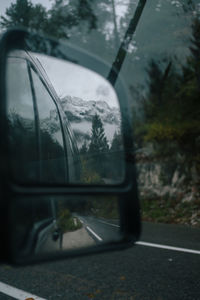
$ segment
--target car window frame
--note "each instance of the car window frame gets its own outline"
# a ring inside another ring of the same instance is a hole
[[[39,135],[38,133],[39,142],[38,140],[39,147],[40,167],[41,170],[41,162],[42,154],[41,145],[40,126],[40,119],[38,110],[38,106],[37,104],[38,102],[35,89],[33,77],[31,73],[31,68],[33,71],[38,77],[42,84],[45,89],[50,97],[50,98],[54,104],[57,111],[62,136],[64,155],[64,160],[65,164],[64,168],[65,176],[64,180],[65,180],[67,184],[69,181],[69,173],[68,154],[66,142],[66,138],[64,132],[64,127],[59,108],[55,100],[55,98],[45,81],[42,75],[37,71],[39,71],[38,69],[33,62],[29,60],[28,62],[28,66],[30,74],[32,88],[34,92],[34,104],[36,108],[36,112],[38,117],[37,120],[37,124]]]
[[[33,108],[33,116],[35,134],[35,138],[36,154],[37,162],[35,168],[35,172],[36,176],[40,176],[40,153],[38,149],[39,145],[38,132],[38,127],[37,122],[38,114],[37,110],[35,106],[34,97],[34,91],[32,87],[31,78],[30,78],[28,62],[27,57],[22,55],[20,56],[16,54],[12,55],[12,54],[8,56],[8,61],[10,64],[9,60],[11,59],[15,59],[17,63],[17,64],[21,61],[19,60],[23,61],[26,66],[26,69],[28,82],[30,86],[30,90],[31,96],[30,101]],[[10,164],[9,171],[10,173],[11,171],[11,178],[13,175],[11,170],[12,168],[12,166]],[[6,115],[8,114],[7,107],[6,108]],[[10,148],[7,150],[10,151]],[[14,181],[16,180],[14,179],[13,179]]]

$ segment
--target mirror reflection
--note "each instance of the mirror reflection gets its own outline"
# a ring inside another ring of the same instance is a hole
[[[118,202],[117,197],[105,196],[94,196],[80,197],[74,196],[66,200],[66,197],[53,198],[33,197],[28,200],[22,197],[14,199],[12,203],[11,216],[12,238],[11,242],[13,251],[15,257],[26,257],[31,256],[33,259],[35,255],[47,253],[52,253],[56,251],[75,250],[110,242],[121,240],[119,221]]]
[[[9,132],[9,145],[11,160],[11,173],[14,180],[18,182],[55,183],[63,184],[72,183],[95,184],[117,184],[122,182],[124,178],[124,151],[121,130],[121,116],[117,96],[113,88],[105,78],[90,70],[73,63],[34,53],[30,53],[20,50],[16,50],[9,53],[7,60],[7,112]]]

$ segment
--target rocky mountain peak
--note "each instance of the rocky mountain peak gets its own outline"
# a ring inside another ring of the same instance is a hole
[[[107,102],[102,100],[98,101],[91,100],[87,101],[77,97],[67,95],[63,98],[61,98],[61,103],[66,114],[69,120],[69,121],[78,123],[83,121],[87,121],[91,122],[94,115],[97,114],[99,115],[103,123],[106,123],[118,125],[120,124],[120,112],[118,108],[116,107],[110,107]]]

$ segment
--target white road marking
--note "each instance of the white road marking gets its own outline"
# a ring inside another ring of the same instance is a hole
[[[120,226],[115,224],[109,223],[101,220],[97,220],[100,222],[111,226],[118,227],[119,229]]]
[[[7,295],[12,297],[16,299],[23,300],[27,299],[28,298],[33,298],[35,300],[47,300],[45,299],[21,290],[9,285],[2,282],[0,282],[0,292]]]
[[[198,254],[200,255],[200,251],[198,250],[189,249],[185,248],[176,247],[165,245],[158,244],[152,243],[141,241],[135,243],[138,245],[146,246],[150,247],[154,247],[164,249],[176,251],[183,252],[187,253]]]
[[[87,229],[100,241],[102,241],[102,238],[95,233],[89,226],[86,226]]]
[[[147,246],[149,247],[153,247],[157,248],[170,250],[182,252],[196,254],[200,255],[200,250],[196,250],[184,248],[171,246],[158,244],[154,243],[152,243],[141,241],[136,242],[137,245]],[[100,221],[99,219],[99,221],[108,225],[114,226],[117,227],[121,227],[118,225],[114,224],[103,221]]]

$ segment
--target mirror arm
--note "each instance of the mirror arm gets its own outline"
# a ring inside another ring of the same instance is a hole
[[[112,67],[109,74],[107,78],[110,83],[114,86],[116,82],[120,71],[127,53],[127,51],[131,41],[136,29],[141,16],[146,3],[146,0],[140,0],[137,7],[134,15],[129,24],[128,28],[122,41],[119,49],[114,62],[113,61]]]

